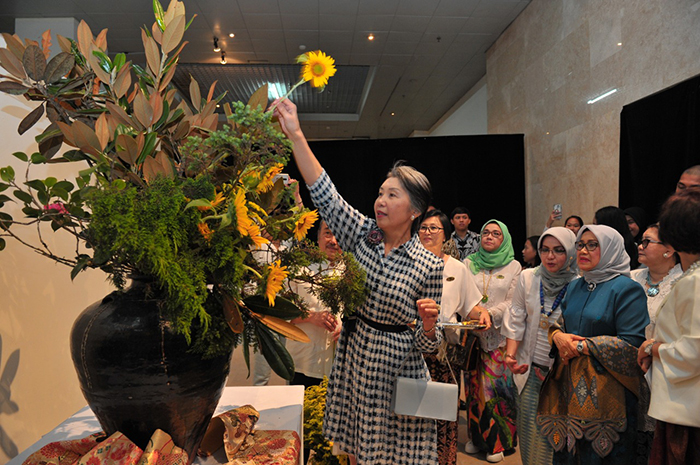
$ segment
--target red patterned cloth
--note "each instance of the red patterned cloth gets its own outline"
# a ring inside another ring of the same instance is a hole
[[[185,451],[175,445],[168,434],[157,429],[144,452],[121,433],[117,432],[106,439],[103,433],[96,433],[81,439],[55,442],[45,446],[30,456],[22,465],[187,465],[188,457]],[[295,465],[299,463],[301,441],[299,435],[294,431],[278,430],[253,430],[260,414],[250,404],[230,411],[211,419],[224,424],[224,434],[212,443],[215,450],[224,445],[229,465],[265,465],[282,464]]]
[[[151,439],[147,448],[144,452],[121,433],[117,432],[107,438],[100,432],[81,439],[55,442],[48,444],[24,461],[23,465],[126,465],[187,465],[188,457],[185,451],[175,445],[168,434],[160,430],[156,430]]]

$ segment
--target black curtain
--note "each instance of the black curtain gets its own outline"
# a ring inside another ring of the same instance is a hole
[[[621,208],[636,206],[642,207],[649,214],[650,221],[655,221],[660,207],[666,198],[674,192],[676,184],[682,172],[687,168],[700,163],[700,76],[696,76],[650,96],[624,106],[621,115],[620,160],[619,203]]]
[[[430,181],[433,189],[433,205],[448,215],[455,206],[465,206],[471,211],[472,222],[470,229],[478,232],[485,221],[494,218],[504,222],[511,232],[516,258],[520,258],[520,252],[526,236],[524,165],[524,139],[522,134],[510,135],[456,136],[375,140],[319,141],[310,143],[311,148],[345,199],[362,213],[374,218],[373,205],[379,188],[395,161],[403,160],[426,175]],[[286,171],[296,179],[301,179],[294,162],[290,161]],[[301,192],[306,206],[311,204],[307,190],[302,187]]]

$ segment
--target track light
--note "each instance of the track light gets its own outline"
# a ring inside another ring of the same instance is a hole
[[[220,62],[222,65],[227,63],[226,58],[226,56],[225,51],[221,51],[221,57]]]
[[[213,51],[216,52],[222,51],[218,43],[218,38],[216,37],[215,36],[213,40],[214,46]]]

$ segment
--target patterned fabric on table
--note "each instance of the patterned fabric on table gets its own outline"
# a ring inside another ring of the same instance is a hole
[[[188,457],[185,451],[174,445],[170,436],[161,430],[156,430],[150,440],[147,448],[144,452],[121,433],[117,432],[106,438],[104,434],[100,432],[81,439],[62,441],[47,444],[24,461],[22,465],[118,465],[188,465]]]
[[[358,318],[355,331],[351,333],[346,325],[339,340],[335,361],[330,375],[323,429],[324,435],[341,450],[356,455],[359,464],[433,464],[437,462],[435,420],[396,415],[391,409],[391,400],[394,383],[403,361],[402,376],[419,379],[429,379],[429,373],[420,352],[433,352],[442,340],[442,332],[437,330],[437,341],[431,341],[424,333],[420,323],[415,331],[396,333],[379,331]],[[416,300],[423,298],[441,301],[443,261],[422,247],[417,235],[385,255],[383,236],[374,220],[366,217],[346,203],[338,193],[327,174],[323,172],[315,183],[309,187],[313,202],[337,239],[342,250],[351,252],[367,274],[366,286],[370,292],[363,305],[356,309],[357,314],[380,323],[390,325],[407,325],[418,318]]]
[[[469,392],[468,421],[472,441],[475,446],[489,454],[496,454],[513,448],[517,445],[516,422],[517,413],[516,406],[517,390],[504,362],[505,348],[499,348],[489,352],[480,351],[476,369],[468,372],[469,380]]]
[[[636,362],[637,348],[618,338],[610,336],[599,336],[587,339],[591,356],[580,356],[571,360],[565,366],[557,356],[552,372],[542,388],[537,418],[541,433],[548,439],[555,452],[555,463],[577,463],[582,460],[586,463],[636,463],[637,433],[639,415],[637,411],[638,399],[648,398],[648,386]]]

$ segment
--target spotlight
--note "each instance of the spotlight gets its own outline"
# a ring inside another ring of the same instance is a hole
[[[230,38],[234,38],[235,36],[235,34],[234,33],[230,33],[229,36]]]
[[[222,65],[227,63],[226,58],[226,56],[225,51],[221,51],[221,57],[220,62]]]
[[[368,40],[372,41],[372,39],[373,41],[375,37],[374,36],[371,32],[368,36]]]
[[[218,42],[218,38],[216,37],[215,36],[213,40],[214,46],[213,51],[216,52],[222,51],[221,50],[221,49]]]

